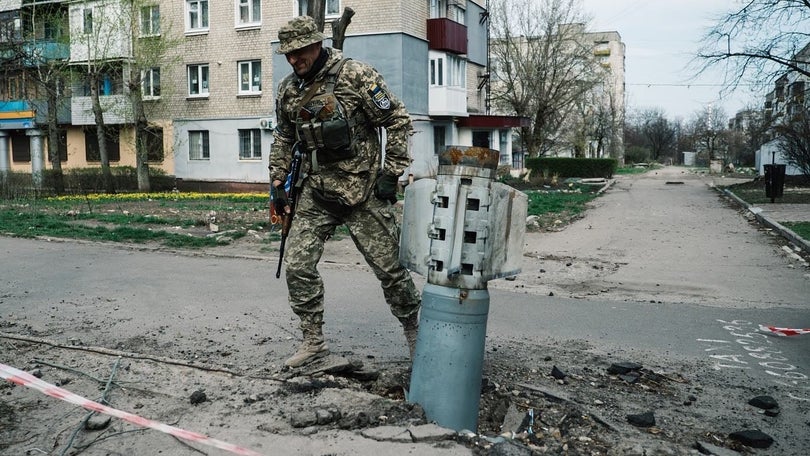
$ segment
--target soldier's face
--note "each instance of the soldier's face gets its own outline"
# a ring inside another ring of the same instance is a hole
[[[321,43],[314,43],[299,49],[295,50],[284,55],[298,77],[302,76],[309,72],[313,66],[320,53]]]

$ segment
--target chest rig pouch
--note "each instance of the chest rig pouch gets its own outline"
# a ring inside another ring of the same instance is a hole
[[[324,93],[312,96],[308,95],[303,99],[297,114],[296,122],[296,134],[299,140],[311,154],[315,163],[327,164],[355,157],[352,129],[354,125],[354,118],[350,118],[334,93],[335,82],[343,65],[347,59],[342,59],[329,68],[325,79],[326,87]],[[313,87],[311,93],[316,93],[319,87]]]

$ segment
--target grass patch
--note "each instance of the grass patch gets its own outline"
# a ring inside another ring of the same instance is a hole
[[[527,192],[528,198],[528,215],[545,215],[551,213],[569,213],[573,215],[578,215],[585,211],[587,203],[596,197],[595,193],[568,192],[556,191],[532,191]]]
[[[781,224],[791,230],[804,240],[810,240],[810,222],[782,222]]]

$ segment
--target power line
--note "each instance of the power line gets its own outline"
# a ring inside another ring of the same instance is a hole
[[[688,88],[695,87],[727,87],[731,86],[746,87],[760,87],[768,85],[763,83],[747,83],[730,84],[708,83],[691,83],[693,84],[685,83],[627,83],[624,85],[631,86],[662,87],[684,87]]]

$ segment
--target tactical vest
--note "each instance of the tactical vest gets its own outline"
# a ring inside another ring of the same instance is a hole
[[[318,163],[327,164],[355,157],[352,129],[357,121],[355,116],[350,118],[333,92],[340,71],[348,58],[344,58],[332,65],[327,72],[325,80],[312,86],[301,101],[295,120],[297,140],[310,152],[313,166],[316,170]],[[324,81],[326,85],[324,93],[316,95]]]

